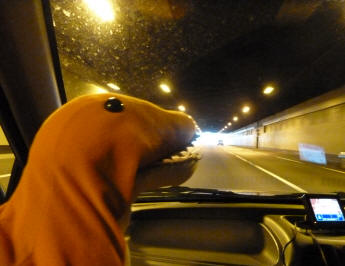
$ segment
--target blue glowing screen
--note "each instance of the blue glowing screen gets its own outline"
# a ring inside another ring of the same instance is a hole
[[[316,221],[321,222],[343,222],[345,221],[344,216],[341,210],[341,208],[337,200],[338,199],[326,198],[310,198],[310,202],[312,206],[315,215]]]

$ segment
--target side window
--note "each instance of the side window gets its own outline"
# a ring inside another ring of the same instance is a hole
[[[4,193],[7,189],[7,188],[11,172],[14,161],[14,155],[11,150],[0,124],[0,187]]]

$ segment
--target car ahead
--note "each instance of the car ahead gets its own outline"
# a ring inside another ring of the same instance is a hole
[[[224,146],[224,144],[223,140],[220,139],[220,141],[219,139],[217,145]]]
[[[202,115],[194,115],[202,123],[206,114],[212,120],[215,108],[219,108],[219,114],[232,107],[231,112],[219,117],[220,121],[212,130],[216,131],[232,117],[233,125],[247,121],[252,114],[247,112],[239,116],[238,105],[250,101],[250,95],[260,95],[251,100],[252,106],[258,100],[257,110],[264,105],[262,113],[268,116],[270,108],[279,111],[279,106],[287,107],[287,99],[296,98],[302,100],[315,93],[312,88],[321,84],[327,89],[343,85],[342,64],[335,59],[342,59],[342,39],[336,34],[344,32],[340,22],[340,2],[333,1],[306,3],[295,1],[270,1],[265,3],[226,1],[146,1],[99,1],[109,5],[102,12],[92,11],[86,1],[14,1],[0,2],[0,34],[3,41],[0,50],[0,95],[1,125],[16,157],[4,202],[10,198],[20,180],[32,139],[46,117],[68,100],[83,94],[115,91],[159,102],[164,107],[177,107],[181,111],[188,111],[188,105],[181,95],[190,99],[190,110],[193,100],[204,97],[199,105]],[[345,236],[343,224],[316,222],[304,197],[309,193],[328,186],[328,178],[314,183],[305,183],[302,189],[276,174],[272,164],[282,155],[260,151],[264,157],[258,165],[249,161],[252,150],[229,150],[222,157],[211,148],[201,159],[202,166],[196,170],[190,185],[165,187],[140,194],[132,207],[132,218],[126,234],[132,265],[342,265],[345,260]],[[305,165],[286,151],[282,151],[291,157],[279,161],[285,175],[298,168],[308,167],[309,180],[314,178],[317,172],[325,171],[324,166]],[[343,207],[345,197],[342,191],[329,191],[329,200],[339,199]],[[270,82],[277,84],[263,93],[247,89],[263,86]],[[231,173],[237,174],[238,178],[227,187]],[[243,173],[238,169],[247,161],[251,164]],[[250,128],[244,138],[257,137]],[[280,132],[285,128],[279,122],[273,126]],[[220,164],[229,170],[226,174],[219,172]],[[306,180],[302,174],[298,173],[295,178]],[[269,99],[276,99],[278,104],[273,106]],[[181,88],[170,80],[175,77]],[[288,187],[282,190],[279,181]],[[328,67],[331,61],[338,67]],[[290,85],[284,91],[282,83]],[[253,185],[249,191],[244,184]],[[204,87],[199,91],[190,90],[194,88]],[[316,213],[327,217],[333,214]],[[343,184],[340,176],[336,184]],[[322,195],[315,195],[315,199],[322,199]],[[210,182],[206,185],[201,182],[206,179]],[[265,174],[254,169],[264,169]],[[212,173],[205,178],[208,169]],[[212,160],[221,162],[214,165]]]

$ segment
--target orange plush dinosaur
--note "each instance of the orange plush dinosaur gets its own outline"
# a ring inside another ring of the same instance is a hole
[[[29,158],[18,187],[9,201],[0,207],[0,265],[39,265],[46,266],[69,265],[123,265],[125,244],[123,232],[134,191],[140,191],[140,182],[136,182],[136,171],[185,147],[191,140],[194,134],[193,120],[183,113],[164,110],[148,102],[127,96],[112,94],[100,94],[80,97],[66,104],[48,118],[37,134],[30,149]]]

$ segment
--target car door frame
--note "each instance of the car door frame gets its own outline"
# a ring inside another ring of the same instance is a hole
[[[2,203],[10,198],[19,182],[22,171],[26,163],[29,149],[35,135],[40,126],[49,115],[67,101],[62,77],[49,1],[45,0],[12,0],[0,2],[0,37],[2,43],[0,47],[0,121],[6,137],[15,156],[15,160],[5,198],[1,199]]]

